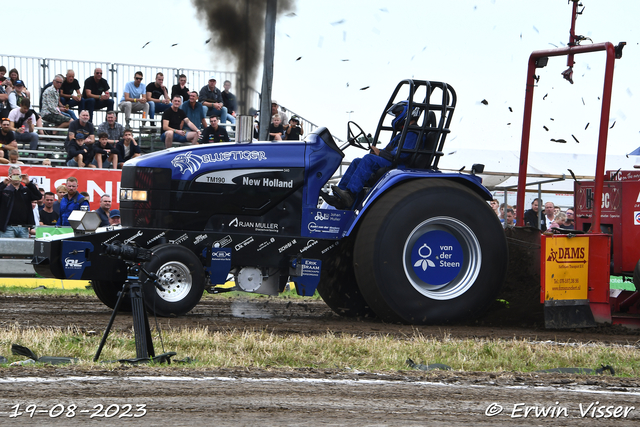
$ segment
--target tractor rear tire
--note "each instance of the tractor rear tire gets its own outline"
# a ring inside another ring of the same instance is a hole
[[[95,293],[99,300],[105,304],[108,308],[114,309],[116,305],[118,297],[118,292],[122,290],[123,283],[110,281],[96,280],[90,280]],[[126,295],[120,306],[119,311],[126,312],[132,312],[130,296]]]
[[[416,324],[437,324],[470,320],[476,317],[489,307],[499,291],[505,277],[508,263],[508,250],[504,232],[498,219],[487,203],[473,191],[461,184],[447,180],[432,178],[410,181],[388,191],[370,209],[362,223],[354,246],[354,267],[358,285],[367,303],[383,321]]]
[[[634,268],[633,280],[636,290],[636,291],[640,291],[640,260],[639,260],[636,265],[635,270]]]
[[[200,260],[192,251],[182,246],[171,244],[162,244],[152,248],[153,256],[151,260],[145,263],[144,267],[148,272],[155,273],[158,277],[158,283],[164,290],[158,290],[153,283],[145,283],[143,288],[146,307],[149,312],[165,317],[176,315],[184,315],[196,306],[202,297],[204,290],[205,277],[204,269]],[[145,281],[146,275],[141,272],[141,280]]]
[[[375,314],[367,304],[358,287],[353,267],[353,255],[354,237],[348,237],[336,242],[337,247],[333,249],[333,256],[323,261],[322,266],[320,283],[317,288],[318,292],[327,305],[336,313],[345,317],[375,317]]]

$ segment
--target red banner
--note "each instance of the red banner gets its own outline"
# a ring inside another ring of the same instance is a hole
[[[22,173],[28,174],[30,179],[40,188],[56,193],[56,187],[66,183],[66,178],[74,176],[78,181],[78,191],[81,192],[85,191],[89,193],[89,197],[91,210],[99,209],[100,197],[104,194],[110,194],[112,197],[112,209],[119,209],[119,195],[121,175],[121,170],[105,169],[58,167],[36,166],[20,165]],[[0,174],[3,178],[8,176],[8,169],[10,165],[0,165]]]

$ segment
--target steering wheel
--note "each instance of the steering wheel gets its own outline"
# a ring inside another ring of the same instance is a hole
[[[348,123],[348,144],[364,150],[370,151],[372,146],[371,142],[371,138],[367,137],[365,133],[361,127],[356,123],[350,120]],[[365,138],[366,142],[366,147],[358,140],[361,137]],[[358,132],[356,135],[352,127],[352,126],[356,128]]]

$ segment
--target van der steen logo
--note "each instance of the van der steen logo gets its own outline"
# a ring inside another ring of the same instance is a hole
[[[434,262],[427,258],[431,257],[432,251],[428,245],[424,244],[418,249],[418,254],[420,258],[414,265],[414,267],[421,267],[423,271],[426,271],[428,267],[435,267]]]
[[[554,262],[562,264],[567,263],[586,263],[585,254],[585,247],[579,247],[577,248],[558,248],[557,251],[552,248],[550,250],[550,254],[546,260],[550,262]]]
[[[198,171],[203,163],[225,162],[231,160],[256,160],[261,161],[267,159],[265,151],[237,150],[232,151],[209,153],[199,156],[190,151],[186,153],[176,155],[171,162],[172,166],[180,168],[181,175],[188,171],[193,174]]]

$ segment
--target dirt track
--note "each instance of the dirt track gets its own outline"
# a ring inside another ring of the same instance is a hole
[[[545,424],[583,425],[600,421],[601,425],[637,425],[640,420],[640,379],[582,376],[559,374],[510,374],[405,371],[392,373],[350,372],[342,370],[266,370],[248,369],[226,370],[195,370],[187,368],[172,372],[168,379],[151,368],[120,367],[110,370],[80,371],[72,367],[52,368],[37,371],[38,382],[32,376],[34,371],[22,368],[0,369],[0,425],[78,425],[87,423],[95,405],[111,406],[112,418],[99,417],[101,425],[114,425],[162,422],[175,425],[288,425],[311,424],[348,425],[483,425]],[[422,327],[383,324],[378,321],[346,319],[334,315],[321,301],[272,298],[236,299],[204,299],[193,312],[183,317],[158,320],[165,326],[206,326],[211,330],[260,329],[289,334],[322,334],[328,331],[358,334],[412,335],[416,332],[428,336],[525,338],[547,340],[636,344],[640,334],[615,328],[604,328],[594,331],[547,331],[542,328],[542,319],[535,314],[514,324],[514,314],[505,309],[495,310],[473,325]],[[15,325],[64,327],[75,325],[85,329],[103,330],[111,311],[95,299],[83,297],[22,297],[0,296],[0,327]],[[586,410],[592,402],[601,402],[591,407],[612,405],[627,417],[594,419],[599,413]],[[74,418],[51,418],[49,412],[57,404],[78,406]],[[534,409],[527,417],[511,418],[525,413],[525,405],[539,410],[556,408],[560,421],[549,416],[536,418]],[[135,415],[135,404],[146,404],[147,413],[140,419],[122,417],[127,403],[134,405],[129,415]],[[26,413],[11,419],[16,403],[23,413],[27,404],[39,405],[33,420]],[[115,329],[131,329],[131,317],[122,313],[116,320]],[[500,409],[493,402],[504,408],[499,415],[490,418],[485,412]]]

